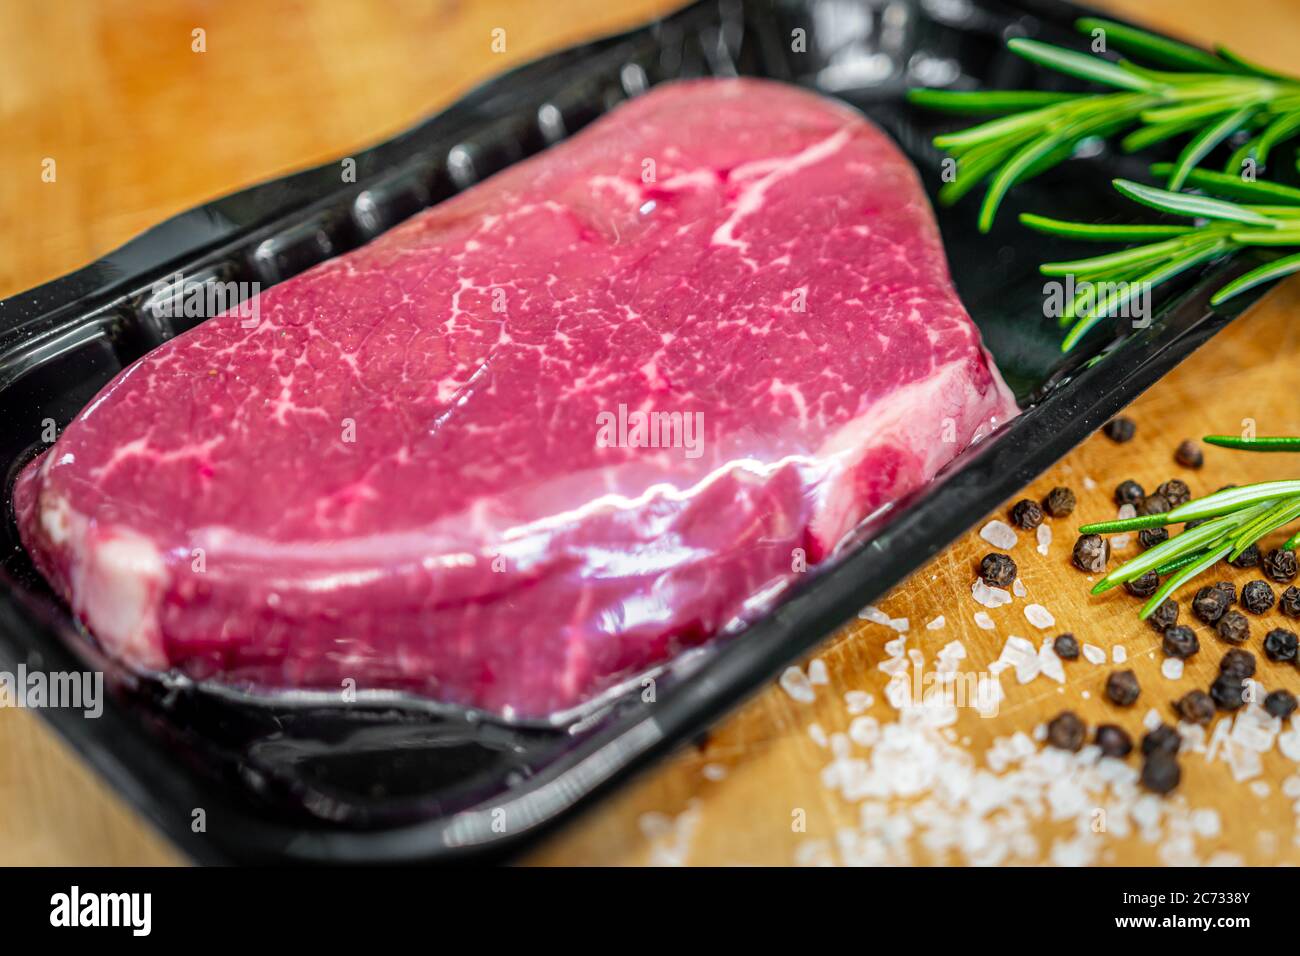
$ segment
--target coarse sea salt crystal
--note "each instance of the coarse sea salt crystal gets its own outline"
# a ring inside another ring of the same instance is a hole
[[[1155,827],[1159,822],[1164,809],[1159,799],[1149,794],[1138,799],[1131,810],[1132,818],[1144,829],[1150,829]]]
[[[979,682],[976,705],[977,712],[982,719],[996,716],[998,712],[1000,703],[1005,699],[1005,693],[998,678],[995,674],[991,680]]]
[[[1016,544],[1019,538],[1013,528],[1001,520],[995,519],[990,521],[980,529],[979,535],[991,545],[1002,550],[1011,550]]]
[[[1166,679],[1173,680],[1180,680],[1184,672],[1184,662],[1181,658],[1169,657],[1164,660],[1161,667],[1161,673]]]
[[[995,608],[1012,603],[1012,595],[1004,589],[987,585],[982,579],[976,578],[972,585],[972,595],[976,602],[987,608]]]
[[[1229,766],[1236,781],[1243,782],[1258,776],[1262,773],[1262,760],[1259,752],[1241,744],[1237,740],[1229,739],[1224,742],[1222,750],[1222,758]]]
[[[1015,663],[1037,656],[1037,650],[1031,642],[1021,636],[1012,635],[1007,637],[1000,655],[999,660]]]
[[[1216,759],[1219,751],[1229,736],[1232,721],[1228,719],[1221,719],[1214,724],[1206,746],[1205,761],[1210,762]],[[1156,726],[1159,722],[1159,718],[1156,714]]]
[[[1127,533],[1112,536],[1110,539],[1111,550],[1115,550],[1127,548],[1131,540],[1131,535]],[[1127,503],[1120,506],[1117,513],[1118,520],[1126,520],[1135,517],[1137,513],[1134,504]]]
[[[1294,774],[1284,780],[1281,786],[1282,793],[1289,798],[1300,798],[1300,775]]]
[[[1153,730],[1161,725],[1163,721],[1159,712],[1155,709],[1151,707],[1144,716],[1143,721],[1143,726],[1148,730]]]
[[[1294,762],[1300,763],[1300,730],[1293,729],[1279,735],[1277,739],[1277,745],[1280,752],[1286,757]]]
[[[1233,722],[1231,738],[1244,746],[1261,753],[1271,750],[1281,722],[1272,717],[1259,705],[1252,703],[1248,708],[1239,712]]]
[[[1217,837],[1221,831],[1221,824],[1220,817],[1217,811],[1211,808],[1200,808],[1191,813],[1191,823],[1193,828],[1199,836],[1209,839]]]
[[[891,640],[884,645],[885,652],[891,657],[901,657],[905,652],[906,638],[900,637]]]
[[[1017,577],[1013,582],[1012,591],[1016,597],[1025,597],[1028,592],[1026,587],[1021,578]]]
[[[878,669],[882,672],[888,675],[893,676],[907,671],[909,665],[908,661],[905,657],[899,656],[897,657],[892,657],[878,664]]]
[[[974,622],[980,629],[990,630],[994,629],[995,625],[991,617],[984,611],[979,611],[974,614]]]
[[[815,658],[808,664],[808,678],[810,683],[814,685],[826,684],[829,683],[828,671],[825,662],[820,658]]]
[[[941,660],[961,660],[967,657],[966,649],[963,643],[959,640],[953,640],[939,650],[937,657]]]
[[[1085,643],[1082,648],[1082,654],[1086,660],[1095,665],[1100,665],[1106,663],[1107,657],[1105,650],[1098,646],[1089,643]]]
[[[1014,668],[1018,683],[1025,684],[1031,682],[1043,669],[1037,650],[1032,643],[1022,637],[1012,635],[1008,637],[998,661]]]
[[[885,699],[895,710],[901,710],[911,705],[911,682],[902,675],[894,675],[885,688]],[[904,670],[907,665],[904,660]]]
[[[1085,475],[1082,480],[1082,483],[1085,490],[1093,490],[1097,488],[1097,482],[1091,477]]]
[[[858,612],[858,618],[881,624],[888,625],[891,619],[888,615],[875,606],[869,605]]]
[[[1206,749],[1206,735],[1205,728],[1201,725],[1180,721],[1176,727],[1182,739],[1181,752],[1189,752],[1204,753]]]
[[[1042,523],[1037,527],[1036,534],[1037,550],[1040,555],[1046,556],[1049,552],[1050,545],[1052,541],[1053,533],[1051,528],[1047,523]]]
[[[946,623],[945,615],[940,614],[925,625],[928,630],[937,630],[942,629]]]
[[[805,673],[798,666],[791,666],[784,671],[779,680],[779,684],[793,700],[807,703],[815,700],[815,692]]]
[[[858,690],[853,690],[845,693],[844,698],[847,711],[851,716],[863,713],[873,705],[874,701],[873,695],[867,692]]]
[[[1127,653],[1126,648],[1122,645],[1114,645],[1112,648],[1112,661],[1115,663],[1124,663],[1127,659]]]
[[[795,850],[795,865],[803,867],[833,867],[835,863],[829,842],[825,840],[812,839],[803,841]]]
[[[822,726],[818,723],[814,722],[808,726],[808,732],[811,739],[819,746],[823,748],[827,746],[828,738]]]
[[[644,836],[649,839],[658,839],[668,836],[672,831],[672,821],[667,815],[656,811],[650,811],[642,814],[638,819],[639,828]]]
[[[909,629],[910,624],[909,619],[905,617],[891,619],[887,625],[897,632],[906,633]]]
[[[1047,640],[1042,645],[1039,652],[1039,664],[1041,673],[1061,684],[1065,682],[1065,675],[1062,662],[1055,652],[1051,642]]]
[[[880,723],[872,716],[859,716],[851,722],[848,729],[848,736],[854,742],[863,747],[873,747],[880,740]]]
[[[1251,783],[1250,788],[1257,798],[1263,799],[1269,796],[1271,789],[1268,783],[1264,781],[1255,781]]]
[[[1040,629],[1046,629],[1054,626],[1056,622],[1054,617],[1046,608],[1039,604],[1030,604],[1025,607],[1024,612],[1025,617],[1031,624]]]
[[[710,763],[703,766],[702,771],[703,776],[710,781],[717,782],[726,778],[727,774],[727,770],[724,766],[714,763]]]

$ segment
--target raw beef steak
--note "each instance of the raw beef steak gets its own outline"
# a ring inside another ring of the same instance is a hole
[[[413,218],[361,249],[327,262],[260,295],[257,322],[228,313],[173,339],[118,375],[19,479],[15,498],[23,539],[39,567],[107,651],[145,673],[168,670],[248,688],[397,688],[514,717],[550,716],[767,609],[804,566],[822,560],[860,519],[924,483],[965,447],[1014,414],[1016,408],[951,285],[938,232],[914,169],[882,132],[842,105],[786,85],[750,80],[707,80],[666,85],[619,108],[576,137]]]

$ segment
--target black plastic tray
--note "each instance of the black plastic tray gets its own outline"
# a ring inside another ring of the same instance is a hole
[[[112,693],[99,720],[66,709],[40,712],[107,779],[187,853],[202,861],[440,861],[502,858],[649,761],[693,738],[1057,459],[1243,310],[1252,297],[1234,300],[1229,311],[1210,311],[1207,297],[1232,267],[1215,267],[1159,299],[1157,321],[1142,331],[1099,330],[1068,358],[1060,356],[1055,321],[1043,317],[1043,291],[1036,264],[1076,251],[1015,226],[1015,213],[1031,208],[1089,220],[1134,215],[1107,185],[1113,175],[1142,178],[1146,161],[1101,151],[1015,189],[991,236],[976,232],[973,200],[938,214],[957,285],[1005,376],[1028,410],[993,438],[962,456],[937,482],[901,506],[748,631],[681,662],[659,680],[655,704],[632,697],[568,730],[512,728],[454,710],[438,715],[377,706],[342,709],[248,706],[190,690],[137,681],[95,654],[19,548],[10,507],[0,528],[0,663],[58,670],[103,669]],[[154,284],[170,274],[272,284],[368,240],[413,213],[569,134],[627,97],[665,79],[706,74],[756,74],[817,88],[860,107],[899,141],[933,191],[940,183],[940,156],[928,143],[941,120],[906,105],[902,93],[912,85],[1047,86],[1059,82],[1004,51],[1007,36],[1028,35],[1078,44],[1069,24],[1085,10],[1056,1],[722,2],[696,3],[650,26],[553,55],[494,80],[422,125],[358,155],[356,183],[342,183],[337,162],[251,188],[175,217],[83,270],[0,303],[0,469],[7,498],[18,469],[38,451],[46,418],[64,426],[116,372],[184,327],[157,319],[146,306]],[[796,30],[805,30],[806,52],[794,52]],[[202,833],[192,827],[198,808],[207,820]]]

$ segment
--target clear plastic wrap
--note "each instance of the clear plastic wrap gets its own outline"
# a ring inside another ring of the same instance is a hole
[[[952,288],[934,219],[912,166],[880,131],[843,105],[779,83],[709,79],[665,85],[619,108],[570,140],[421,214],[366,246],[265,291],[247,308],[211,319],[150,353],[111,382],[19,480],[14,496],[24,545],[105,650],[144,673],[172,672],[238,689],[398,690],[515,719],[553,718],[695,645],[761,615],[865,517],[923,484],[962,450],[1015,413],[1015,405]]]

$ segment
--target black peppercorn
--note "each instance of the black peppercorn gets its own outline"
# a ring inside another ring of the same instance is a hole
[[[1155,754],[1144,760],[1141,773],[1141,783],[1149,791],[1163,795],[1173,791],[1180,782],[1181,772],[1175,757],[1163,754]]]
[[[1141,741],[1141,751],[1144,756],[1161,753],[1172,757],[1178,753],[1182,742],[1181,737],[1177,731],[1168,724],[1163,723],[1144,735]]]
[[[1038,527],[1043,521],[1043,512],[1038,503],[1028,499],[1022,499],[1013,506],[1010,513],[1012,523],[1023,530],[1032,530]]]
[[[1098,747],[1105,756],[1120,758],[1127,756],[1132,750],[1133,746],[1129,734],[1120,727],[1113,724],[1104,724],[1097,728],[1095,740]]]
[[[1183,481],[1179,479],[1172,479],[1161,484],[1157,487],[1156,492],[1162,496],[1174,507],[1180,506],[1190,500],[1191,496],[1189,486]]]
[[[1238,568],[1249,568],[1257,566],[1260,560],[1260,553],[1258,547],[1253,544],[1245,549],[1237,558],[1228,560],[1228,564]]]
[[[1155,593],[1160,585],[1159,576],[1153,571],[1149,571],[1132,580],[1125,582],[1124,587],[1131,595],[1139,597],[1148,597]]]
[[[1272,716],[1285,720],[1297,709],[1297,699],[1292,693],[1283,689],[1278,689],[1267,694],[1263,703],[1264,709]]]
[[[1224,640],[1233,644],[1240,644],[1245,643],[1249,636],[1249,626],[1248,619],[1238,611],[1230,610],[1223,615],[1219,620],[1216,627],[1218,635]]]
[[[1220,672],[1242,679],[1252,677],[1256,671],[1256,661],[1254,655],[1247,651],[1235,648],[1226,652],[1220,663]]]
[[[1132,480],[1125,480],[1116,487],[1114,494],[1114,499],[1117,505],[1131,504],[1136,506],[1145,496],[1145,491],[1141,485]]]
[[[1175,452],[1175,461],[1181,466],[1192,469],[1200,469],[1203,464],[1203,454],[1201,448],[1194,440],[1184,440],[1177,448]]]
[[[1043,500],[1043,509],[1054,518],[1068,517],[1074,510],[1077,502],[1074,492],[1068,487],[1059,486],[1052,489]]]
[[[1125,416],[1118,416],[1105,424],[1102,429],[1106,436],[1117,443],[1126,443],[1134,437],[1136,430],[1136,426],[1133,420]]]
[[[1085,572],[1092,573],[1100,573],[1105,571],[1109,555],[1109,543],[1098,534],[1081,535],[1074,545],[1072,559],[1076,567]]]
[[[1164,514],[1171,510],[1171,506],[1165,497],[1157,493],[1153,493],[1144,497],[1137,507],[1137,511],[1139,515],[1147,515]]]
[[[1195,633],[1191,628],[1184,625],[1169,627],[1164,632],[1162,643],[1162,648],[1166,656],[1184,659],[1191,657],[1199,651],[1199,642]]]
[[[1165,599],[1152,613],[1147,619],[1149,625],[1160,634],[1168,628],[1176,624],[1179,614],[1179,607],[1173,599]]]
[[[1135,703],[1140,694],[1140,686],[1133,670],[1113,671],[1106,680],[1105,692],[1108,699],[1116,705],[1127,707]]]
[[[1063,711],[1048,724],[1047,733],[1047,740],[1050,745],[1057,748],[1073,752],[1077,752],[1082,747],[1086,733],[1086,728],[1084,724],[1073,712]]]
[[[1015,581],[1018,571],[1015,561],[1005,554],[994,552],[985,555],[981,560],[980,565],[979,576],[987,586],[1004,588],[1009,586]]]
[[[1272,661],[1285,663],[1296,660],[1298,643],[1300,644],[1295,633],[1286,629],[1278,628],[1269,631],[1265,637],[1263,645],[1266,656]]]
[[[1080,653],[1079,643],[1072,633],[1065,633],[1056,637],[1053,643],[1053,649],[1058,658],[1065,660],[1077,660]]]
[[[1237,597],[1235,584],[1227,581],[1220,581],[1213,586],[1223,592],[1227,599],[1229,605],[1236,603]]]
[[[1241,597],[1242,606],[1248,611],[1261,616],[1273,607],[1275,599],[1274,592],[1265,581],[1256,579],[1249,582],[1242,588]]]
[[[1194,690],[1189,692],[1177,701],[1175,706],[1182,719],[1190,723],[1206,725],[1211,722],[1215,714],[1215,705],[1213,699],[1205,691]]]
[[[1223,673],[1216,678],[1210,689],[1210,694],[1219,709],[1231,711],[1239,709],[1244,703],[1245,687],[1242,678],[1231,674]]]
[[[1212,624],[1219,620],[1227,609],[1230,603],[1229,595],[1215,586],[1206,586],[1198,590],[1192,602],[1192,612],[1198,619],[1207,624]]]
[[[1294,580],[1300,570],[1294,551],[1282,549],[1273,549],[1268,552],[1263,561],[1262,566],[1265,574],[1274,581],[1284,583]]]
[[[1290,617],[1300,617],[1300,589],[1292,586],[1285,589],[1282,593],[1279,599],[1279,608],[1284,615]]]
[[[1138,534],[1138,540],[1142,548],[1147,549],[1163,543],[1169,539],[1169,531],[1164,527],[1156,527],[1143,529]]]

